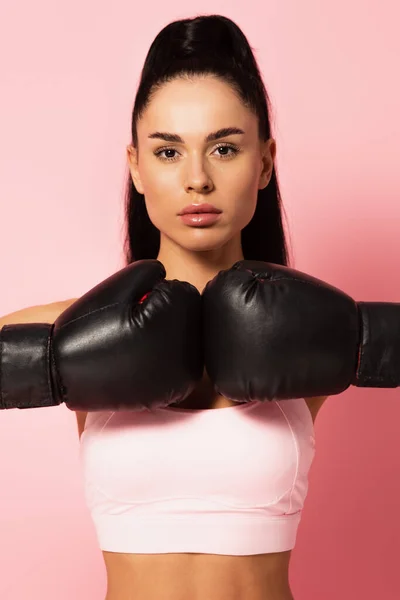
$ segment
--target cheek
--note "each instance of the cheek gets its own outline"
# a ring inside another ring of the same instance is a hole
[[[171,178],[168,174],[167,170],[163,170],[159,165],[153,163],[151,164],[142,164],[141,174],[141,179],[145,194],[151,197],[157,197],[166,189],[171,186],[170,180]]]
[[[177,222],[176,214],[179,210],[179,206],[173,200],[174,194],[164,186],[157,186],[153,180],[151,184],[147,189],[145,196],[145,203],[149,218],[155,227],[160,231],[164,232],[171,229]]]
[[[166,197],[156,193],[155,194],[153,189],[153,193],[147,193],[145,196],[145,201],[147,210],[149,217],[152,222],[157,228],[161,230],[163,229],[162,224],[167,220],[170,215],[171,210],[168,210],[168,202],[166,201]]]
[[[248,193],[240,199],[239,199],[235,206],[233,218],[234,227],[238,229],[242,229],[249,223],[253,216],[256,208],[257,198],[252,196]]]
[[[171,191],[171,178],[164,175],[159,168],[144,168],[141,173],[141,180],[143,187],[147,211],[152,222],[159,228],[159,221],[166,218],[174,209],[169,199],[175,195]]]
[[[258,181],[254,176],[254,170],[242,171],[239,176],[230,181],[230,186],[231,193],[228,192],[227,201],[227,205],[231,204],[232,210],[232,215],[235,219],[246,220],[250,220],[254,213],[257,204],[258,186]]]
[[[222,188],[224,189],[234,197],[244,197],[257,194],[259,179],[259,166],[253,155],[246,155],[243,158],[237,161],[233,161],[235,164],[228,169],[223,174]]]

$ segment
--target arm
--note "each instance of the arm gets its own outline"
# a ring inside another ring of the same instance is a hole
[[[48,304],[31,306],[0,317],[0,329],[5,325],[11,324],[28,323],[54,323],[58,316],[72,304],[77,300],[76,298],[63,301],[60,301]],[[75,411],[78,427],[78,433],[80,437],[84,429],[87,412],[83,411]]]
[[[69,305],[73,303],[77,299],[71,299],[69,300],[56,302],[48,304],[31,306],[0,317],[0,329],[5,325],[11,324],[28,323],[53,323],[57,318]]]

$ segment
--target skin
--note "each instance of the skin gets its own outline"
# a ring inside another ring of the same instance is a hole
[[[276,143],[272,138],[264,142],[259,139],[257,118],[241,101],[228,85],[212,76],[188,80],[179,79],[168,83],[156,93],[138,124],[138,137],[139,155],[135,148],[128,146],[127,155],[130,172],[137,191],[145,196],[146,205],[150,219],[160,231],[160,250],[157,258],[166,266],[167,279],[178,279],[190,282],[201,292],[208,281],[221,270],[244,258],[239,233],[250,221],[256,208],[258,190],[266,187],[270,181],[276,152]],[[177,213],[188,204],[209,202],[224,212],[218,222],[211,226],[199,228],[184,225]],[[205,143],[203,138],[220,128],[233,126],[243,129],[244,134],[229,135],[217,141]],[[149,135],[156,131],[176,133],[182,137],[183,143],[171,143],[157,139],[149,139]],[[239,147],[239,153],[217,146],[232,143]],[[156,156],[155,152],[167,147],[172,150]]]

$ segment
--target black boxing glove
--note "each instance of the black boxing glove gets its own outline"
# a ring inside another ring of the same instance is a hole
[[[284,266],[258,261],[243,260],[234,264],[230,269],[219,272],[203,289],[203,332],[206,370],[217,391],[228,398],[240,402],[255,400],[279,400],[304,397],[335,395],[345,391],[349,386],[391,388],[400,386],[400,304],[380,302],[357,302],[340,290],[309,275]]]
[[[185,400],[203,374],[203,358],[201,342],[201,297],[197,289],[189,283],[176,280],[165,280],[165,269],[158,260],[140,260],[129,265],[103,281],[67,308],[53,324],[25,324],[5,325],[0,332],[0,409],[45,407],[59,405],[63,401],[70,410],[94,411],[103,410],[139,410],[163,406]]]

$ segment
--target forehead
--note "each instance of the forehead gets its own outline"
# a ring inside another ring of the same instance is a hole
[[[255,127],[256,118],[253,114],[243,103],[229,85],[215,78],[208,77],[206,78],[197,78],[193,80],[177,79],[167,83],[155,93],[138,124],[138,133],[144,135],[160,129],[172,131],[188,137],[197,133],[203,136],[210,131],[222,127],[227,124],[237,126],[248,131]]]

